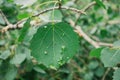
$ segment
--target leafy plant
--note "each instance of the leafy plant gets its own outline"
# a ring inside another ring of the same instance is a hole
[[[114,4],[120,1],[116,1],[110,0],[112,1],[93,0],[93,2],[90,0],[56,0],[52,1],[44,0],[1,0],[0,3],[0,80],[82,80],[120,80],[119,74],[120,72],[119,64],[120,62],[120,43],[119,38],[120,40],[119,9],[119,4]]]

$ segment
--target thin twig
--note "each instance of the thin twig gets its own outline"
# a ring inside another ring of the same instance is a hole
[[[120,20],[110,20],[109,22],[108,20],[108,24],[112,25],[116,24],[120,24]]]
[[[100,42],[98,42],[90,38],[81,28],[81,26],[76,25],[78,26],[74,26],[75,22],[71,20],[70,19],[70,24],[75,28],[75,32],[81,37],[82,37],[88,42],[96,48],[98,48],[102,46],[106,46],[110,47],[114,46],[110,43]]]
[[[83,31],[80,26],[76,26],[75,28],[75,32],[79,34],[78,35],[82,37],[91,44],[96,48],[99,48],[100,46],[98,43],[93,40],[84,32]]]
[[[58,7],[54,7],[46,9],[37,14],[32,16],[33,17],[35,17],[47,12],[53,10],[63,9],[72,11],[77,13],[86,14],[84,11],[76,9],[77,8],[72,8],[64,6],[61,6],[59,9],[59,5]]]
[[[100,42],[96,42],[101,46],[105,46],[112,47],[113,45],[114,44],[108,43]]]
[[[107,75],[111,69],[112,68],[107,68],[107,69],[103,76],[101,80],[107,80],[105,79]]]
[[[0,8],[0,13],[4,20],[7,25],[10,25],[10,23]]]
[[[71,10],[71,11],[83,14],[86,14],[84,11],[76,9],[77,8],[73,8],[62,6],[61,7],[57,6],[59,7],[54,7],[46,9],[35,15],[31,16],[32,17],[37,17],[42,14],[52,10],[63,9],[67,10]],[[24,23],[27,19],[28,18],[26,18],[22,20],[17,22],[16,24],[12,25],[9,26],[9,25],[5,27],[1,30],[0,31],[1,32],[3,33],[11,29],[14,29],[21,28]]]
[[[94,5],[97,3],[94,1],[90,3],[85,7],[84,7],[82,11],[86,12],[84,11],[86,11]],[[77,24],[77,20],[78,21],[81,15],[81,13],[79,13],[78,17],[76,19],[74,26],[78,25]]]
[[[114,45],[110,43],[100,42],[95,41],[88,36],[81,28],[80,26],[76,26],[75,28],[75,32],[79,34],[78,35],[82,37],[92,45],[96,48],[98,48],[102,46],[106,46],[111,47]]]

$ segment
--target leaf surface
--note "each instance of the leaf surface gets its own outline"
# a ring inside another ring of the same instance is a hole
[[[73,31],[73,29],[69,24],[62,22],[58,23],[56,23],[54,24],[50,23],[43,26],[40,26],[40,27],[36,33],[33,37],[31,41],[31,43],[30,47],[32,56],[40,63],[43,64],[48,67],[55,69],[62,65],[75,55],[76,51],[77,51],[79,46],[78,42],[78,38],[77,34]]]
[[[104,64],[105,67],[115,67],[120,61],[120,49],[116,49],[104,48],[101,53],[101,59]]]
[[[120,80],[120,68],[116,69],[113,76],[113,80]]]
[[[22,42],[24,39],[28,31],[30,26],[31,26],[30,23],[30,19],[28,19],[25,23],[22,29],[21,28],[21,33],[18,39],[19,42]]]
[[[98,0],[95,0],[97,4],[101,6],[105,9],[106,8],[102,1]]]

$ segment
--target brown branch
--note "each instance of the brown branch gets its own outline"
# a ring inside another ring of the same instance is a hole
[[[46,9],[37,14],[32,16],[33,17],[38,17],[40,15],[49,11],[60,9],[63,9],[72,11],[77,13],[86,14],[84,11],[76,9],[77,8],[73,8],[62,6],[59,8],[59,5],[58,7],[54,7]],[[16,24],[12,25],[13,24],[9,25],[8,25],[1,30],[0,31],[1,32],[3,33],[11,29],[14,29],[21,28],[26,20],[28,19],[26,18],[22,20],[17,22]]]
[[[97,3],[94,1],[90,3],[85,7],[84,7],[82,11],[86,12],[84,11],[86,11],[94,5]],[[81,15],[81,14],[80,12],[74,24],[75,27],[77,25],[77,21],[78,21]]]
[[[94,5],[97,3],[94,1],[92,2],[86,6],[83,10],[84,11],[86,11]]]
[[[81,27],[77,25],[77,22],[80,16],[81,16],[81,12],[74,23],[74,21],[70,20],[70,23],[75,28],[75,32],[78,33],[78,34],[80,37],[83,37],[86,41],[89,42],[91,45],[93,45],[95,48],[99,48],[100,46],[109,46],[109,47],[112,47],[114,45],[110,43],[99,42],[92,39],[82,30]],[[94,1],[89,4],[85,8],[83,8],[83,10],[81,10],[85,12],[87,10],[97,3]],[[76,25],[77,25],[77,26]]]
[[[92,45],[96,48],[99,48],[101,46],[110,46],[111,48],[112,44],[107,43],[99,42],[93,40],[82,30],[80,26],[76,26],[75,28],[75,32],[79,34],[79,36],[81,36]],[[42,14],[52,10],[59,9],[63,9],[70,10],[76,12],[81,14],[79,15],[84,14],[86,13],[84,11],[88,10],[89,8],[95,4],[97,3],[93,2],[91,3],[84,8],[83,10],[79,10],[75,8],[63,7],[65,6],[58,7],[60,6],[56,7],[50,8],[44,10],[37,14],[32,16],[32,17],[36,17]],[[2,29],[1,32],[6,32],[7,30],[12,29],[21,28],[26,20],[28,19],[26,18],[22,20],[17,22],[17,23],[13,25],[9,25]],[[75,26],[75,22],[74,22],[71,20],[70,22],[72,26]],[[34,22],[35,24],[37,23],[35,22]]]
[[[107,69],[104,74],[101,80],[107,80],[105,79],[107,75],[111,69],[112,68],[107,68]]]
[[[98,43],[93,40],[82,30],[80,26],[76,26],[75,28],[75,32],[79,34],[78,35],[82,37],[91,44],[96,48],[99,48],[100,46]]]
[[[114,45],[110,43],[98,42],[97,41],[98,45],[102,46],[106,46],[111,47]]]
[[[84,11],[76,9],[77,8],[73,8],[62,6],[59,8],[59,5],[58,7],[54,7],[46,9],[42,11],[38,14],[31,16],[34,17],[35,17],[47,12],[53,10],[63,9],[72,11],[77,13],[86,14]]]
[[[109,22],[108,20],[108,24],[112,25],[116,24],[120,24],[120,20],[110,20]]]
[[[111,47],[114,45],[110,43],[100,42],[95,41],[88,36],[81,28],[80,26],[76,26],[75,28],[75,32],[81,37],[82,37],[88,42],[96,48],[98,48],[102,46],[106,46]]]
[[[75,32],[81,37],[82,37],[88,42],[96,48],[98,48],[102,46],[106,46],[111,47],[114,45],[110,43],[100,42],[95,41],[88,36],[81,28],[80,26],[76,26],[75,28]]]
[[[106,46],[111,47],[114,46],[110,43],[98,42],[90,38],[81,28],[81,26],[76,25],[78,26],[74,26],[75,22],[71,20],[70,21],[71,27],[72,25],[75,29],[75,31],[79,36],[84,38],[85,40],[96,48],[98,48],[102,46]]]

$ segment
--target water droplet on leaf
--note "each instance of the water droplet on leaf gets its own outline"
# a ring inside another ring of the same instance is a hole
[[[69,59],[69,57],[66,58]]]
[[[44,28],[47,28],[47,26],[44,26]]]
[[[64,62],[61,58],[58,62],[58,63],[60,66],[64,64]]]
[[[51,65],[50,64],[50,68],[56,70],[57,70],[55,66]]]
[[[65,49],[65,46],[63,44],[62,49]]]
[[[44,50],[44,54],[47,54],[49,52],[45,51]]]
[[[63,32],[63,37],[65,35]]]
[[[60,61],[61,60],[64,58],[60,57]]]

